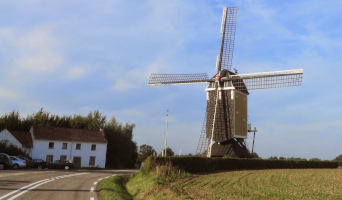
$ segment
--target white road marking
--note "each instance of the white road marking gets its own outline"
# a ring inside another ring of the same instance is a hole
[[[109,178],[109,176],[108,176],[104,178]]]
[[[99,181],[100,181],[104,178],[100,178]]]
[[[25,174],[27,173],[16,173],[18,174],[13,174],[1,175],[0,177],[13,176],[11,175],[15,176]]]
[[[19,173],[15,174],[12,175],[19,175],[24,174],[26,173]]]
[[[96,183],[98,182],[94,182],[94,185],[98,184]]]
[[[94,197],[90,197],[90,200],[94,200]]]
[[[90,192],[93,192],[94,191],[94,187],[91,187]]]
[[[0,200],[1,200],[13,194],[22,190],[38,183],[49,180],[47,179],[46,179],[36,182],[33,183],[18,189],[18,190],[13,191],[5,195],[0,197]]]
[[[23,191],[8,199],[8,200],[12,200],[16,198],[29,191],[39,186],[52,181],[54,180],[49,180],[44,182],[43,182],[36,185]]]
[[[12,200],[31,190],[39,186],[52,181],[56,180],[57,177],[53,177],[55,178],[46,179],[39,181],[33,183],[18,189],[7,194],[2,196],[0,196],[0,200],[1,200],[15,193],[19,192],[21,193],[19,193],[7,200]],[[71,175],[66,175],[59,178],[63,178],[73,176],[73,174],[69,174]],[[89,174],[87,173],[79,173],[78,175]],[[31,188],[30,188],[27,187],[31,187]],[[29,188],[28,189],[27,189],[25,188]],[[32,187],[30,186],[34,186]],[[22,191],[23,189],[24,191]],[[27,190],[24,190],[25,189]]]

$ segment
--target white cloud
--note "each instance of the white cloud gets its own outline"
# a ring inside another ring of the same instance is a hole
[[[123,72],[119,75],[121,76],[116,75],[116,80],[114,86],[111,87],[111,89],[120,91],[124,91],[141,88],[142,87],[146,87],[151,73],[160,72],[162,71],[160,70],[168,66],[164,59],[162,59],[161,57],[144,68],[132,69],[129,71],[125,73],[121,70],[119,71]],[[114,78],[113,75],[112,78]]]
[[[47,53],[35,53],[32,55],[21,55],[15,62],[15,66],[25,71],[26,71],[37,74],[49,74],[55,71],[55,69],[62,63],[62,59],[61,56],[45,52]]]
[[[64,63],[64,59],[60,51],[61,41],[53,35],[53,28],[49,27],[35,27],[28,30],[17,28],[6,28],[0,29],[0,50],[5,56],[2,63],[12,67],[8,68],[8,80],[13,80],[13,78],[21,80],[30,79],[31,81],[35,79],[28,76],[33,75],[52,74]]]
[[[70,80],[73,80],[81,78],[85,76],[87,72],[87,69],[84,67],[73,67],[69,69],[66,75],[66,78]]]
[[[5,99],[12,99],[18,96],[17,95],[17,94],[14,93],[2,88],[0,88],[0,98]]]
[[[30,31],[24,35],[18,37],[14,46],[17,50],[16,61],[14,65],[15,66],[29,72],[41,74],[42,73],[52,73],[62,64],[63,60],[62,55],[59,53],[58,48],[60,44],[57,38],[52,35],[52,31],[47,27],[41,27],[43,28],[34,29]]]
[[[125,109],[120,112],[121,113],[128,116],[142,116],[142,112],[136,109]]]
[[[139,88],[140,86],[137,85],[132,82],[131,82],[128,80],[122,79],[120,79],[116,81],[115,85],[110,88],[113,90],[115,90],[123,92],[124,91],[135,89]],[[133,80],[131,79],[130,79],[131,81]]]

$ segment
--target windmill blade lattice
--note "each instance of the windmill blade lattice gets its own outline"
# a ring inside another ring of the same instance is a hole
[[[227,7],[229,8],[225,8],[221,27],[222,38],[221,51],[220,53],[221,61],[220,69],[224,69],[231,70],[232,62],[233,58],[233,54],[235,38],[236,27],[237,17],[237,7]]]
[[[186,84],[201,83],[206,83],[214,80],[209,79],[207,73],[187,74],[160,74],[152,73],[149,81],[148,86],[168,85]]]
[[[196,155],[200,155],[205,156],[207,153],[208,148],[210,140],[207,136],[207,126],[206,128],[207,120],[206,122],[207,117],[207,113],[206,112],[204,119],[204,120],[200,137],[196,151]]]
[[[232,80],[233,86],[234,84],[235,89],[242,90],[248,90],[263,89],[276,88],[285,87],[300,86],[302,82],[303,70],[304,69],[298,69],[294,70],[288,70],[268,72],[256,73],[244,74],[232,75],[226,80]]]

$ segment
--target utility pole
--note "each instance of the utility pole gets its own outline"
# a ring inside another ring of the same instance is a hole
[[[162,150],[162,156],[165,156],[165,150],[166,142],[165,137],[165,133],[164,131],[163,136],[164,148]]]
[[[179,150],[179,156],[181,156],[181,147]]]
[[[257,131],[255,126],[253,133],[254,132],[253,142],[252,151],[252,155],[254,158],[253,152],[254,148],[255,134]]]
[[[166,125],[165,140],[165,149],[164,147],[165,151],[165,156],[167,156],[166,149],[167,151],[167,143],[168,129],[168,120],[169,110],[167,110],[167,113],[166,118],[167,116],[166,121]]]
[[[248,132],[254,132],[253,142],[252,151],[252,157],[254,157],[253,152],[254,154],[254,145],[255,137],[255,133],[259,131],[256,129],[256,128],[255,126],[253,131],[251,128],[252,127],[251,123],[249,123],[247,128],[248,130]]]

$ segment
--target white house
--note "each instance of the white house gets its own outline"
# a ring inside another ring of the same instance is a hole
[[[59,127],[45,126],[47,127],[39,126],[32,126],[29,132],[9,131],[6,129],[0,132],[0,140],[5,139],[21,148],[25,148],[31,157],[37,159],[42,159],[51,162],[55,160],[72,160],[76,167],[99,167],[104,168],[106,162],[107,142],[102,131],[98,130],[76,129]],[[31,147],[28,140],[23,146],[24,140],[21,142],[19,138],[26,138],[26,140],[31,139]]]
[[[33,142],[32,155],[33,158],[39,158],[51,162],[55,160],[73,160],[75,167],[100,167],[104,169],[106,161],[107,142],[104,135],[102,131],[98,130],[75,129],[69,128],[56,127],[48,126],[44,127],[40,126],[32,126],[30,130]]]
[[[33,146],[31,134],[29,132],[17,131],[9,131],[6,129],[4,129],[0,131],[0,141],[5,140],[6,140],[19,148],[27,152],[27,153],[30,157],[32,155],[32,151],[31,151]]]

